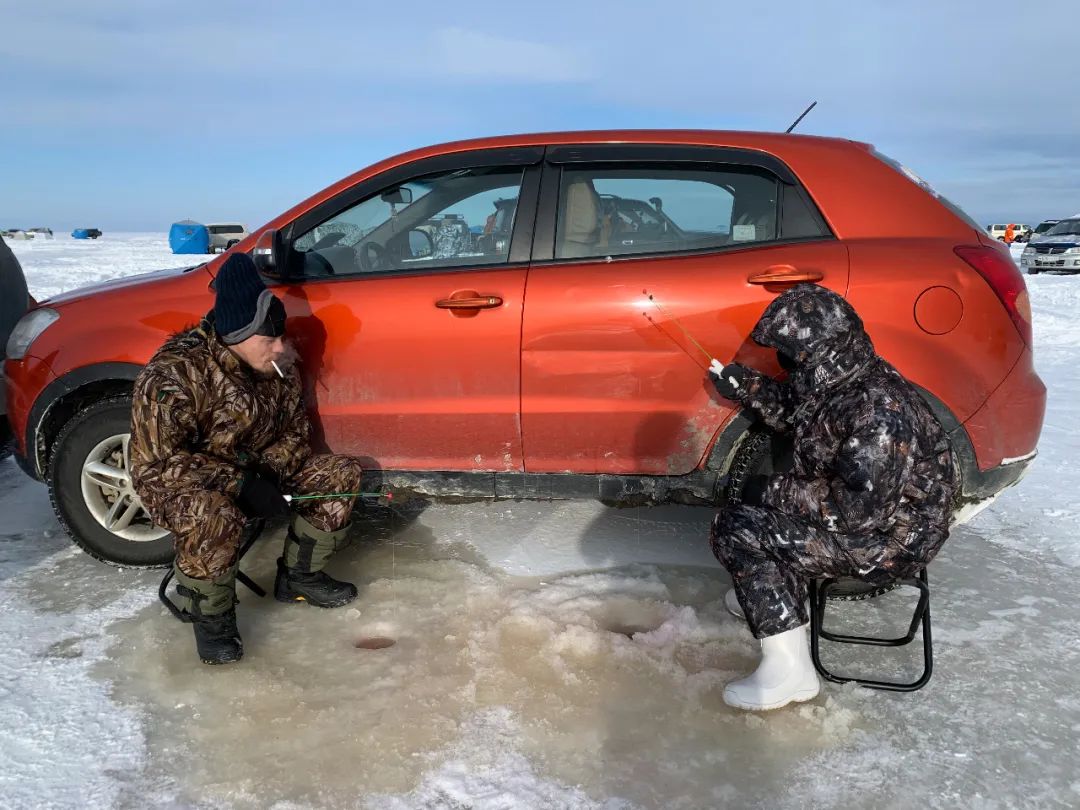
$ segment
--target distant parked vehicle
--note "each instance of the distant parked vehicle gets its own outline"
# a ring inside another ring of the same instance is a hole
[[[72,231],[71,236],[76,239],[96,239],[102,236],[102,232],[96,228],[80,228]]]
[[[0,238],[0,461],[10,455],[12,434],[8,420],[8,412],[3,375],[3,364],[6,354],[6,346],[11,332],[19,320],[35,302],[29,295],[23,271],[18,260],[2,238]]]
[[[1021,256],[1021,266],[1031,275],[1050,270],[1061,272],[1080,273],[1080,216],[1061,220],[1047,230],[1036,240],[1026,246]]]
[[[1015,241],[1026,241],[1031,229],[1025,224],[1014,224],[994,224],[986,226],[988,233],[994,238],[1007,243]],[[1012,239],[1008,238],[1008,234],[1010,227],[1012,230]]]
[[[1029,237],[1028,241],[1033,242],[1041,238],[1044,234],[1061,221],[1060,219],[1052,219],[1048,220],[1044,220],[1035,227]]]
[[[28,232],[34,235],[34,238],[39,238],[52,239],[54,235],[52,229],[45,227],[39,227],[35,228],[31,228]]]
[[[209,253],[216,253],[226,251],[249,235],[245,224],[234,223],[215,223],[207,225],[210,237]]]

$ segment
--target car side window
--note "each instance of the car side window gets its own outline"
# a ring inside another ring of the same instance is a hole
[[[776,178],[767,172],[738,167],[674,166],[670,163],[654,165],[601,165],[563,170],[561,175],[555,253],[557,259],[678,252],[773,241],[778,238],[780,184]]]
[[[340,212],[299,236],[292,244],[294,255],[300,259],[298,271],[304,277],[337,276],[502,264],[508,261],[511,238],[523,175],[522,168],[481,167],[424,176],[384,190]]]

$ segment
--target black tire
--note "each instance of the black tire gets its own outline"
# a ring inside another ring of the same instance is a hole
[[[1034,267],[1028,267],[1027,271],[1029,275],[1037,275],[1040,271]]]
[[[60,522],[76,545],[98,560],[121,567],[162,567],[170,564],[174,555],[172,534],[153,540],[138,541],[125,539],[108,530],[94,517],[83,496],[82,485],[83,464],[91,450],[103,440],[115,435],[130,433],[131,397],[124,395],[101,400],[81,410],[65,424],[54,443],[46,478],[54,510]]]
[[[742,503],[741,493],[746,482],[752,475],[765,475],[788,471],[792,468],[791,451],[791,441],[762,428],[754,427],[746,435],[735,452],[721,491],[717,493],[717,505],[736,505]]]

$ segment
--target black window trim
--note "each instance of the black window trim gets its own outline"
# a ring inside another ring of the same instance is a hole
[[[774,156],[763,152],[738,148],[669,144],[588,144],[584,145],[563,145],[548,147],[546,162],[555,165],[564,165],[577,163],[632,162],[715,163],[763,169],[773,174],[784,184],[797,186],[798,180],[788,166]]]
[[[774,156],[756,151],[723,147],[691,146],[656,144],[589,144],[548,146],[543,168],[533,240],[533,265],[606,263],[630,260],[659,259],[724,253],[811,242],[832,240],[836,238],[816,204],[787,165]],[[762,170],[773,175],[779,180],[780,197],[778,239],[673,251],[633,253],[622,253],[606,256],[555,258],[554,252],[562,169],[578,164],[609,163],[698,163],[720,168],[725,165]],[[799,196],[822,231],[821,235],[783,238],[783,206],[789,194]]]
[[[283,239],[289,244],[298,236],[380,192],[419,177],[472,168],[521,168],[522,176],[509,253],[506,262],[455,266],[415,267],[375,273],[358,273],[312,277],[290,274],[274,281],[287,285],[331,281],[363,281],[393,277],[465,272],[480,272],[527,267],[530,263],[541,180],[541,164],[544,154],[544,146],[494,148],[462,151],[425,158],[396,166],[357,183],[304,213],[282,228]]]

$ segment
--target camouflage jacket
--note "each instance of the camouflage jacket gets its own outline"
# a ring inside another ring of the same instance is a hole
[[[765,312],[751,336],[757,343],[785,352],[798,363],[785,383],[748,369],[738,402],[774,430],[794,438],[794,471],[772,477],[764,495],[764,504],[834,532],[849,534],[886,533],[900,542],[925,534],[947,535],[956,483],[950,440],[924,399],[905,378],[876,353],[859,317],[842,297],[815,285],[799,285],[776,299]]]
[[[257,376],[216,337],[212,324],[205,320],[199,326],[171,337],[158,351],[137,378],[134,386],[130,454],[133,485],[155,520],[164,502],[181,491],[212,490],[235,496],[239,492],[245,470],[259,470],[283,481],[294,475],[310,454],[310,425],[301,397],[301,380],[294,366],[285,378]]]

